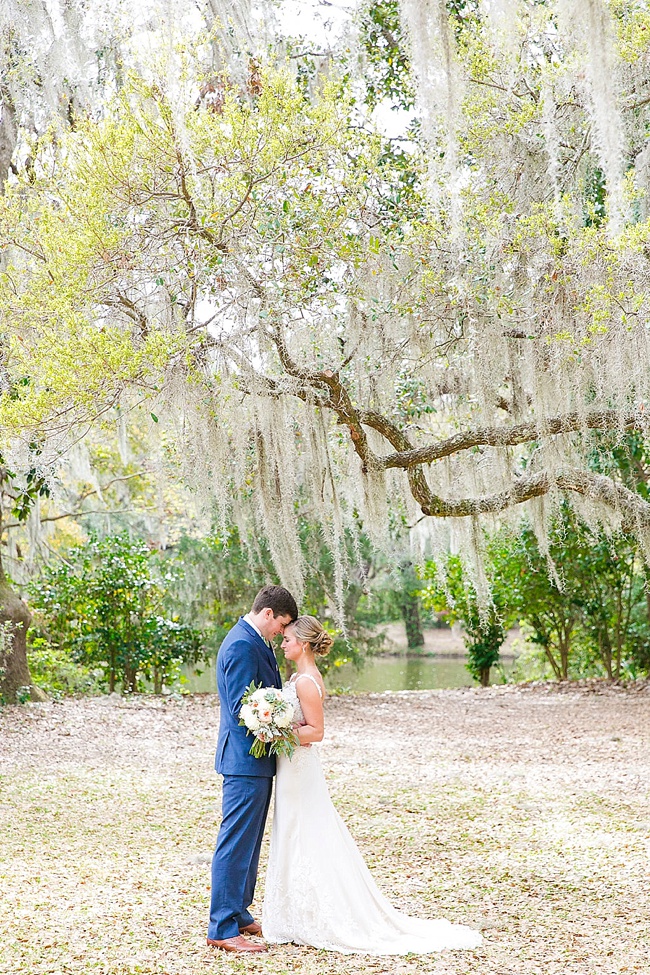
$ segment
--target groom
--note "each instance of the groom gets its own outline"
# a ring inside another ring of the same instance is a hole
[[[239,712],[243,694],[252,680],[263,686],[282,687],[280,674],[270,641],[298,616],[297,605],[292,595],[281,586],[269,585],[260,590],[249,613],[239,619],[223,641],[217,659],[217,680],[221,712],[215,767],[223,776],[222,819],[212,863],[212,889],[207,944],[230,952],[245,953],[264,951],[266,946],[249,941],[243,935],[261,935],[261,927],[254,919],[248,909],[253,899],[261,843],[271,795],[275,764],[274,755],[256,759],[248,753],[252,742],[244,726],[239,726]]]

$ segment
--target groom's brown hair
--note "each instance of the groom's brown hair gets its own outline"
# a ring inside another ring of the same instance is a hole
[[[275,617],[289,615],[292,621],[296,619],[298,615],[298,609],[294,598],[288,590],[278,585],[266,585],[257,594],[253,603],[252,610],[253,613],[258,613],[267,608],[272,608],[274,619]]]

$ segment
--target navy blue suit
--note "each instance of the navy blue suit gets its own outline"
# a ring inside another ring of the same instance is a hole
[[[240,928],[252,923],[253,919],[248,909],[253,900],[260,850],[272,789],[272,779],[275,773],[275,756],[257,759],[249,754],[253,739],[239,723],[240,700],[251,681],[264,686],[282,687],[279,669],[273,652],[249,623],[241,617],[223,641],[217,659],[217,681],[221,710],[220,724],[215,763],[216,770],[223,775],[222,821],[212,862],[212,889],[208,939],[221,940],[237,936]]]

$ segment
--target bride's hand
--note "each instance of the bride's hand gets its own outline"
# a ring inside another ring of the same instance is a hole
[[[306,721],[301,723],[295,723],[291,726],[294,732],[300,743],[301,747],[311,747],[311,742],[304,742],[300,741],[299,728],[306,726]]]

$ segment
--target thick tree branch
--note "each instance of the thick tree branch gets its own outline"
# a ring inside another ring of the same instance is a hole
[[[319,372],[312,372],[299,366],[290,355],[281,329],[278,325],[270,335],[275,345],[283,367],[288,374],[318,388],[327,390],[328,399],[323,405],[335,412],[340,423],[348,426],[354,448],[361,461],[364,472],[371,468],[377,468],[377,459],[370,449],[358,412],[354,407],[348,391],[342,383],[338,373],[330,369]]]
[[[509,487],[490,495],[448,501],[432,492],[421,465],[478,446],[511,446],[534,441],[542,437],[589,429],[645,431],[646,427],[637,411],[621,413],[613,410],[592,411],[586,414],[572,413],[549,418],[541,423],[527,422],[508,427],[490,427],[463,433],[423,448],[414,448],[404,431],[380,412],[356,408],[338,373],[329,369],[314,371],[298,365],[289,352],[282,330],[278,325],[267,333],[274,344],[285,372],[300,383],[292,393],[307,403],[310,389],[320,392],[319,406],[334,412],[339,423],[348,426],[353,446],[362,463],[364,473],[394,468],[405,470],[413,497],[426,517],[465,517],[482,514],[494,514],[548,493],[553,487],[592,498],[620,514],[624,524],[650,529],[650,504],[638,495],[606,476],[571,468],[551,474],[546,471],[522,474]],[[364,427],[372,428],[392,445],[396,452],[380,458],[369,447]],[[275,380],[265,377],[264,381],[269,395],[282,395]]]
[[[431,491],[420,465],[424,453],[437,451],[436,459],[479,445],[509,445],[531,441],[541,434],[556,434],[576,431],[585,427],[592,429],[641,429],[638,413],[620,414],[615,411],[595,411],[585,417],[575,414],[551,418],[543,424],[521,424],[507,429],[491,428],[459,435],[424,450],[413,450],[401,430],[381,415],[370,411],[362,411],[358,414],[361,421],[384,435],[399,452],[389,457],[402,459],[400,463],[386,463],[387,458],[378,458],[380,465],[387,467],[402,467],[406,469],[413,497],[419,504],[424,515],[438,517],[464,517],[487,513],[496,513],[548,493],[554,483],[560,489],[592,498],[621,514],[625,522],[650,529],[650,504],[637,494],[605,476],[570,468],[559,472],[552,479],[547,472],[522,475],[508,489],[488,496],[451,501],[440,498]],[[408,466],[403,462],[408,458],[413,466]]]
[[[372,457],[372,462],[382,467],[401,467],[406,469],[412,494],[425,516],[442,517],[461,517],[502,511],[548,493],[552,486],[591,498],[620,513],[625,523],[650,529],[650,504],[637,494],[606,476],[571,468],[560,471],[553,477],[546,472],[522,475],[507,489],[487,496],[449,501],[437,496],[431,491],[418,461],[423,463],[423,455],[437,451],[436,459],[479,445],[509,445],[528,442],[540,436],[571,432],[581,429],[643,429],[635,412],[620,414],[615,411],[595,411],[583,417],[576,413],[548,419],[544,424],[519,424],[510,428],[489,428],[460,435],[423,450],[414,450],[403,431],[381,414],[371,411],[358,411],[357,420],[382,434],[398,451],[392,458],[400,458],[400,463],[386,463],[387,458]],[[410,466],[403,462],[408,458]]]
[[[493,495],[449,501],[436,496],[430,493],[429,504],[421,507],[424,515],[436,517],[465,517],[482,514],[494,514],[548,493],[554,485],[562,491],[573,492],[592,499],[619,513],[622,517],[624,527],[650,529],[650,504],[637,494],[606,476],[576,469],[568,468],[551,475],[545,471],[517,478],[510,487]]]
[[[427,498],[416,498],[424,515],[435,517],[465,517],[482,514],[497,513],[536,497],[546,494],[550,490],[551,482],[546,471],[531,475],[525,475],[519,478],[508,488],[492,495],[456,500],[446,500],[433,494],[427,486]]]
[[[359,411],[358,416],[360,423],[370,427],[385,437],[397,451],[408,453],[413,451],[412,445],[402,430],[385,416],[374,411]],[[412,465],[406,469],[412,495],[424,511],[434,497],[430,489],[422,467],[418,465]],[[381,459],[372,454],[372,463],[375,468],[382,469]]]
[[[584,414],[574,413],[549,418],[539,422],[522,423],[511,427],[497,426],[464,432],[425,447],[415,449],[402,447],[395,453],[379,458],[379,464],[384,468],[409,468],[415,465],[432,462],[478,446],[512,446],[537,440],[543,436],[575,432],[584,429],[623,430],[646,430],[637,412],[620,413],[611,409]],[[392,446],[396,446],[394,440],[387,436]],[[378,428],[373,422],[368,425]]]
[[[555,482],[560,489],[573,492],[597,501],[618,512],[624,519],[624,528],[637,528],[650,529],[650,504],[638,494],[606,476],[571,468],[559,472],[555,477]]]
[[[338,374],[330,369],[317,373],[301,367],[292,359],[280,330],[275,330],[272,336],[285,371],[309,386],[327,390],[328,399],[320,405],[335,412],[339,422],[349,427],[354,448],[361,460],[363,471],[399,468],[406,470],[411,493],[426,517],[460,517],[499,512],[548,493],[552,486],[593,498],[621,514],[625,521],[650,528],[650,505],[638,495],[608,477],[574,469],[563,470],[553,476],[544,471],[520,476],[507,488],[492,495],[454,500],[443,499],[432,492],[421,465],[478,446],[510,446],[530,442],[545,436],[576,432],[582,429],[627,430],[645,430],[637,412],[620,413],[612,410],[593,411],[585,415],[574,413],[549,418],[542,423],[523,423],[510,427],[492,427],[463,433],[424,448],[414,448],[405,433],[385,416],[375,411],[356,409]],[[395,454],[379,457],[370,449],[364,430],[364,425],[381,434],[395,449]]]

